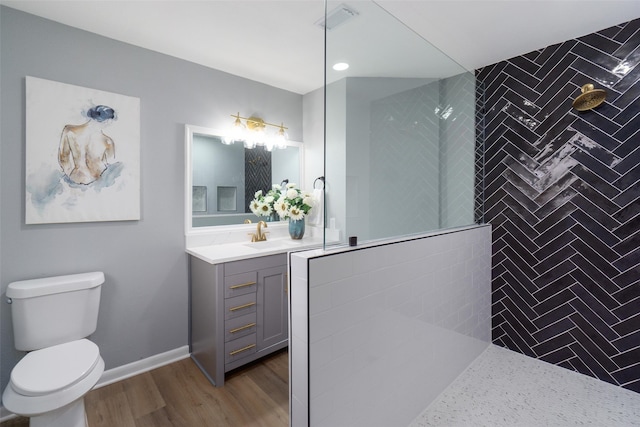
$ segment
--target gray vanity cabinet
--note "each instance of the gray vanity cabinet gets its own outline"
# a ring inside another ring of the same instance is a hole
[[[261,303],[258,308],[257,351],[264,351],[288,339],[287,287],[287,281],[286,262],[285,265],[259,271],[258,278],[257,300]]]
[[[219,264],[212,264],[190,255],[190,335],[191,357],[214,385],[221,387],[224,383],[224,373],[285,347],[288,343],[287,266],[287,254],[273,255]]]

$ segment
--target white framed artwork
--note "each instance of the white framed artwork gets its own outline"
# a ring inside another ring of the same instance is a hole
[[[26,156],[25,173],[26,193],[25,224],[136,220],[140,220],[140,99],[133,97],[27,76],[26,81]]]

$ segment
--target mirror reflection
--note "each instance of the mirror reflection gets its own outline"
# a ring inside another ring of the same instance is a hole
[[[300,183],[302,154],[300,142],[287,141],[286,147],[269,151],[263,146],[248,148],[242,143],[228,144],[223,137],[222,132],[210,129],[187,126],[186,132],[187,156],[187,218],[191,218],[190,227],[197,228],[213,226],[242,224],[247,220],[255,222],[265,218],[259,218],[251,212],[249,206],[256,192],[260,190],[265,193],[271,189],[273,184],[279,184],[285,182]]]

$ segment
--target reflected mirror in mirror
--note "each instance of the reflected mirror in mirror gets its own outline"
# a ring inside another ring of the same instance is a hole
[[[223,143],[222,132],[188,125],[186,129],[186,215],[188,219],[187,232],[193,228],[242,224],[248,219],[254,222],[266,219],[256,217],[248,207],[257,190],[262,190],[264,194],[271,189],[273,184],[280,184],[286,180],[292,183],[300,183],[302,163],[302,148],[299,142],[289,141],[286,148],[267,151],[263,145],[252,148],[246,148],[239,142],[230,145]]]

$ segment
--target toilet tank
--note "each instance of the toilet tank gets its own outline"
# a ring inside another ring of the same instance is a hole
[[[39,349],[87,337],[96,330],[100,298],[101,286],[104,281],[104,274],[100,272],[85,273],[27,280],[10,283],[7,288],[6,295],[11,305],[15,347],[19,350],[28,351]]]

